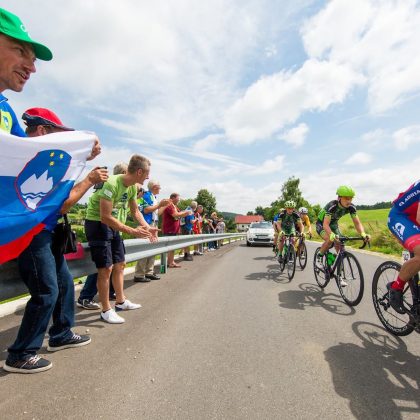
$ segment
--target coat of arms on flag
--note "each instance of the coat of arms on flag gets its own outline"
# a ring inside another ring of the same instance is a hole
[[[67,198],[76,179],[80,176],[86,165],[86,159],[89,155],[96,136],[92,133],[77,131],[58,133],[38,137],[26,138],[16,137],[0,131],[1,152],[0,157],[0,264],[18,256],[29,244],[33,236],[40,232],[45,226],[44,221],[59,212],[64,202]]]

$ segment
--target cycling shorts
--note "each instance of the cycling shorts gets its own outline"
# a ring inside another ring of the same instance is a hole
[[[316,231],[322,238],[325,233],[325,231],[323,227],[323,222],[317,220],[316,225]],[[332,232],[336,234],[337,236],[341,236],[341,233],[339,229],[338,225],[331,225],[330,223],[330,228]]]
[[[420,244],[420,228],[416,223],[409,219],[408,215],[402,212],[398,211],[396,207],[392,207],[388,219],[388,227],[394,235],[408,251],[413,252],[414,248]]]

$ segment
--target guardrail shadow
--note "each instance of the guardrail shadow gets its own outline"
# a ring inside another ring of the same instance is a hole
[[[401,338],[393,336],[380,326],[366,322],[355,322],[352,327],[353,331],[360,340],[360,345],[352,343],[341,343],[324,351],[325,359],[329,364],[336,393],[342,397],[349,400],[349,404],[352,414],[358,419],[385,419],[420,418],[420,372],[418,368],[420,361],[420,357],[412,354],[407,350],[407,346]]]
[[[343,302],[340,295],[329,293],[325,293],[325,291],[310,283],[302,283],[298,285],[300,290],[291,290],[280,292],[278,296],[280,302],[279,306],[285,308],[289,309],[304,310],[313,307],[321,307],[332,313],[339,315],[348,316],[352,315],[356,312],[354,308],[350,307]]]

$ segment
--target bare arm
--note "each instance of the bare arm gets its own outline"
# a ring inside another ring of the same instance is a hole
[[[100,208],[101,222],[113,229],[139,238],[151,238],[151,233],[147,230],[142,227],[132,228],[122,223],[112,215],[113,205],[112,201],[101,198],[100,201]]]
[[[68,213],[71,207],[78,202],[89,189],[95,184],[101,182],[105,182],[108,178],[108,173],[107,169],[96,167],[84,179],[73,187],[68,198],[64,203],[60,211],[62,215],[63,214]]]
[[[132,198],[129,202],[130,212],[132,216],[139,224],[141,226],[148,229],[149,227],[142,214],[139,210],[136,201]]]
[[[353,222],[357,232],[360,234],[361,234],[365,231],[364,230],[363,226],[358,216],[356,216],[353,218]]]

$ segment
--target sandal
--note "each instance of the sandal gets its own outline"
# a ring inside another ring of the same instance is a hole
[[[181,268],[181,265],[180,265],[176,263],[172,264],[167,266],[170,268]]]

